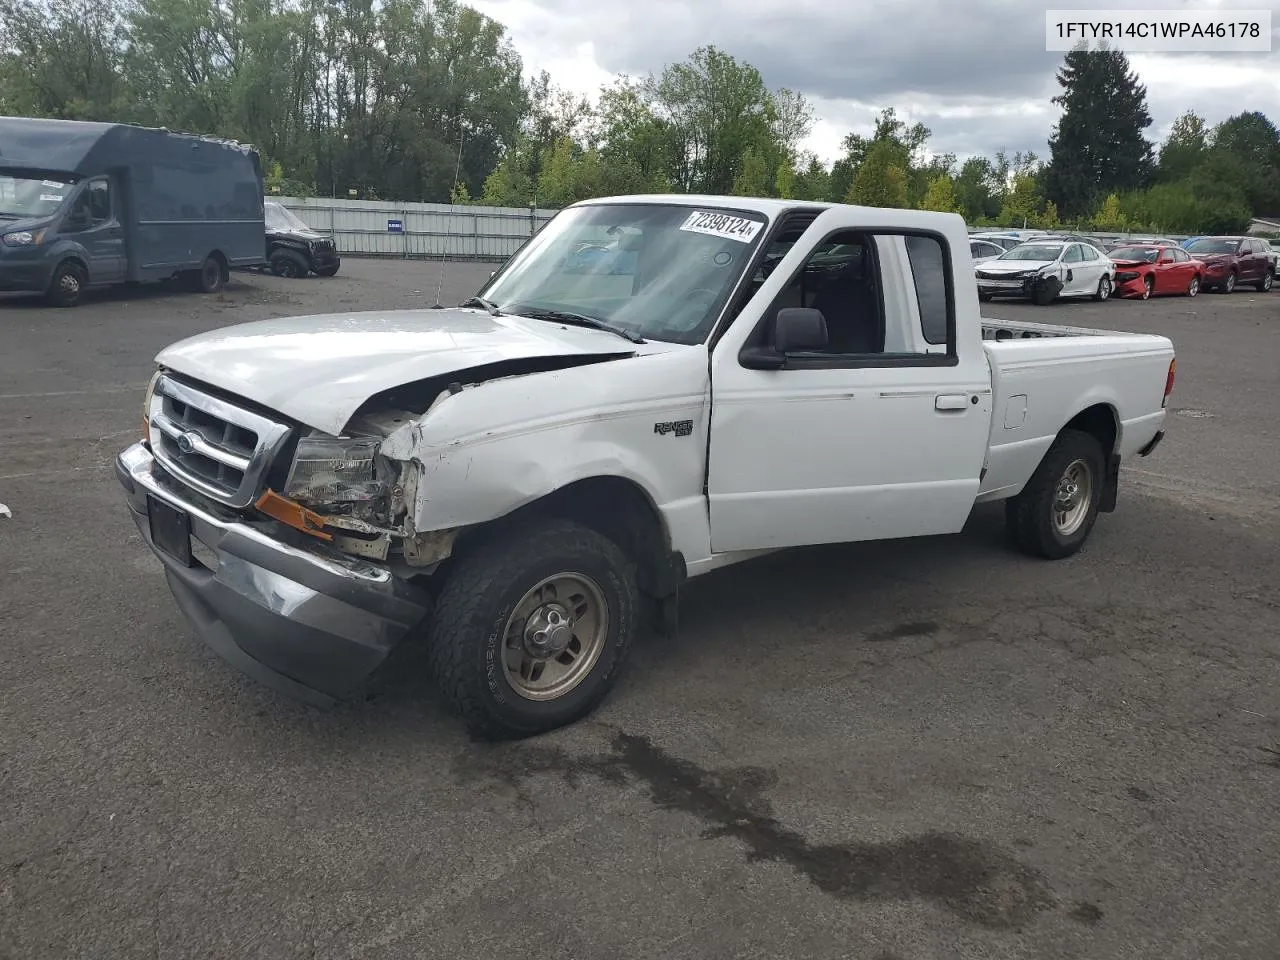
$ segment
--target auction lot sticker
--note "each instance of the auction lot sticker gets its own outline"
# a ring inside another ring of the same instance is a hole
[[[764,224],[755,220],[717,212],[694,211],[679,229],[686,231],[695,232],[726,239],[732,239],[744,243],[751,243]]]

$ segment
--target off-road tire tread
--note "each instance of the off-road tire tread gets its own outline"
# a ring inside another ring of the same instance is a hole
[[[625,662],[636,631],[639,600],[633,564],[613,542],[590,529],[568,520],[542,520],[516,526],[505,536],[482,543],[458,558],[438,596],[428,630],[428,664],[438,689],[458,713],[469,733],[478,738],[490,740],[519,738],[544,732],[550,727],[516,725],[495,710],[488,693],[488,685],[474,647],[494,620],[494,593],[521,576],[527,568],[558,554],[596,553],[619,577],[625,610],[609,610],[618,630],[595,669],[604,671],[583,681],[596,688],[554,726],[565,726],[593,711],[607,694]]]
[[[1097,518],[1104,477],[1105,457],[1098,440],[1090,434],[1074,430],[1063,430],[1055,440],[1021,493],[1006,502],[1006,525],[1014,546],[1026,554],[1052,560],[1062,559],[1077,552],[1087,539]],[[1051,526],[1050,507],[1058,479],[1070,461],[1081,458],[1090,460],[1094,472],[1092,495],[1094,502],[1090,515],[1079,531],[1065,544],[1057,538]]]

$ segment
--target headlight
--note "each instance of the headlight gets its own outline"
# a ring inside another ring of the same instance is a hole
[[[284,491],[286,496],[300,501],[314,503],[346,503],[371,501],[390,496],[389,484],[377,477],[376,458],[379,442],[376,438],[340,438],[308,436],[299,441]]]
[[[46,231],[42,229],[35,231],[21,231],[5,234],[0,238],[5,245],[17,247],[38,245],[41,241]]]

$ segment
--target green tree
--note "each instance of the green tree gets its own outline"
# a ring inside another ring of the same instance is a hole
[[[51,0],[47,5],[29,0],[0,0],[0,113],[83,120],[129,119],[132,95],[123,67],[128,37],[118,4],[91,0]]]
[[[1238,161],[1244,198],[1254,215],[1273,215],[1280,211],[1280,132],[1266,116],[1256,111],[1249,111],[1230,117],[1215,128],[1213,138],[1213,153],[1228,153]]]
[[[872,144],[866,151],[865,157],[859,166],[845,200],[849,203],[875,207],[904,208],[908,206],[908,171],[901,166],[902,156],[890,140],[882,140]]]
[[[1094,228],[1102,231],[1125,232],[1130,228],[1129,219],[1121,209],[1119,194],[1111,193],[1105,199],[1092,218]]]
[[[796,174],[794,196],[797,200],[818,201],[828,200],[831,196],[831,174],[815,155],[804,156]],[[843,199],[842,193],[838,199]],[[845,191],[849,190],[846,184]]]
[[[777,168],[774,174],[774,192],[779,198],[788,199],[793,199],[797,197],[798,183],[798,176],[793,163],[789,160],[784,160]]]
[[[1011,184],[1004,197],[998,219],[1003,225],[1016,228],[1031,226],[1038,218],[1043,208],[1044,200],[1041,188],[1035,172],[1025,169],[1012,175]]]
[[[962,213],[968,223],[976,223],[981,220],[996,217],[1000,211],[1003,184],[995,184],[995,171],[990,160],[984,157],[971,157],[965,161],[954,181],[954,191]]]
[[[953,213],[961,210],[955,194],[953,181],[950,177],[944,174],[933,179],[928,186],[921,205],[921,209],[929,211]]]
[[[748,147],[743,155],[738,173],[729,192],[735,196],[768,197],[772,191],[767,158],[753,147]]]
[[[1205,121],[1193,111],[1187,111],[1176,119],[1172,125],[1169,135],[1161,146],[1156,172],[1157,179],[1161,182],[1173,182],[1186,178],[1198,164],[1202,162],[1209,146],[1209,132]]]
[[[1146,104],[1146,89],[1130,69],[1127,57],[1120,51],[1106,49],[1092,50],[1079,48],[1068,53],[1056,78],[1063,92],[1052,100],[1064,110],[1050,140],[1050,160],[1045,184],[1048,195],[1068,218],[1090,213],[1103,195],[1137,188],[1145,184],[1153,167],[1152,148],[1142,132],[1152,123]]]

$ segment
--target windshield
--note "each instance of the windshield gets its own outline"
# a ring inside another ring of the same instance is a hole
[[[1113,249],[1110,253],[1111,258],[1117,260],[1139,261],[1149,263],[1155,263],[1159,254],[1159,250],[1148,248],[1130,246]]]
[[[1203,254],[1234,254],[1237,250],[1240,241],[1234,239],[1206,238],[1191,242],[1185,247],[1189,252]]]
[[[48,217],[58,211],[74,186],[74,181],[57,179],[33,178],[4,174],[0,174],[0,216],[20,219]]]
[[[1058,258],[1063,248],[1061,244],[1024,244],[1010,250],[997,259],[1003,260],[1038,261],[1053,261]]]
[[[488,284],[481,295],[506,313],[557,311],[582,315],[606,322],[642,338],[692,344],[702,341],[764,234],[765,218],[757,213],[652,204],[600,204],[567,209],[550,221]]]
[[[265,202],[264,207],[266,229],[276,231],[301,230],[310,230],[309,226],[297,216],[277,202]]]

